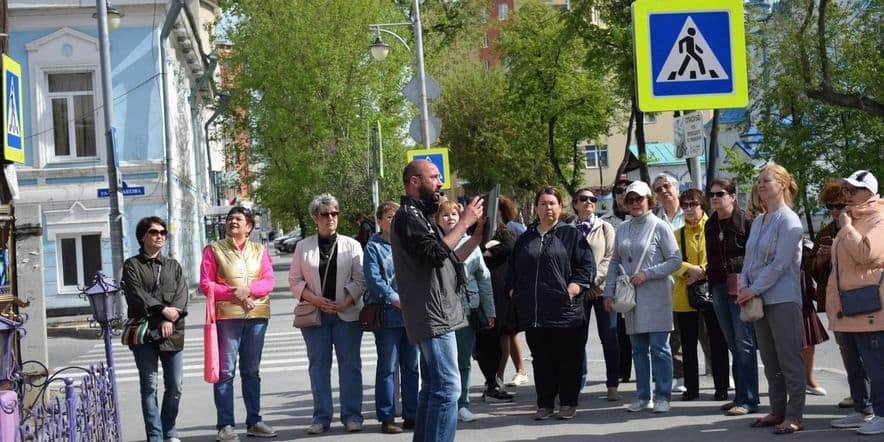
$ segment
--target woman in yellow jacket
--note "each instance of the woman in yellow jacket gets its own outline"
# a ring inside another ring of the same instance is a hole
[[[682,400],[689,401],[699,398],[699,373],[697,347],[701,317],[704,322],[709,336],[711,350],[712,370],[715,387],[715,400],[723,400],[727,398],[729,372],[727,347],[720,326],[710,304],[708,311],[698,311],[689,303],[687,285],[706,279],[705,272],[707,261],[704,229],[707,218],[705,213],[706,203],[703,192],[697,189],[690,189],[680,195],[680,205],[684,213],[685,225],[674,233],[682,255],[682,266],[673,275],[675,282],[673,289],[673,306],[682,344],[686,392],[682,393]]]

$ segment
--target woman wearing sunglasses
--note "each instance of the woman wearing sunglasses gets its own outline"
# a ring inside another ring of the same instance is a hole
[[[359,242],[352,238],[338,234],[339,205],[335,196],[325,193],[315,197],[308,207],[317,228],[317,233],[298,242],[291,263],[289,274],[290,289],[295,299],[308,302],[321,310],[319,325],[301,328],[307,350],[313,405],[312,423],[307,430],[307,434],[320,434],[329,430],[333,416],[331,374],[333,350],[337,360],[340,400],[341,419],[347,432],[357,432],[362,430],[363,417],[361,412],[363,392],[361,357],[360,353],[362,334],[359,317],[366,285],[363,274],[363,251]]]
[[[606,369],[607,400],[617,402],[620,398],[618,393],[619,379],[619,346],[617,332],[617,314],[604,308],[602,294],[610,260],[613,253],[615,232],[613,226],[595,215],[598,199],[589,188],[580,188],[576,193],[572,201],[572,208],[576,216],[574,223],[580,233],[584,236],[592,251],[596,266],[596,275],[594,286],[585,291],[585,309],[587,333],[591,309],[595,311],[598,334],[600,338]],[[588,369],[587,354],[583,359],[581,386],[585,385]]]

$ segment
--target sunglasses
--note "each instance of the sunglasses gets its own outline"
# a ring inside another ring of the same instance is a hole
[[[333,211],[331,212],[321,212],[319,213],[319,217],[330,217],[337,218],[339,214],[339,212],[337,211]]]
[[[728,195],[728,192],[723,191],[720,191],[716,192],[708,192],[707,195],[710,199],[714,197],[722,198],[726,195]]]
[[[163,236],[163,237],[167,236],[167,230],[148,229],[147,234],[154,236],[156,235]]]
[[[642,201],[646,198],[639,196],[635,197],[629,197],[624,200],[625,203],[629,205],[637,203]]]
[[[625,193],[626,189],[629,186],[619,186],[614,188],[614,193],[619,195]]]
[[[844,210],[846,206],[846,204],[842,203],[828,203],[824,205],[829,211],[836,210]]]
[[[593,203],[597,203],[598,199],[594,196],[582,195],[578,197],[578,201],[582,203],[586,203],[588,201]]]
[[[685,201],[683,202],[679,202],[683,209],[684,208],[690,209],[696,207],[701,207],[700,203],[696,201]]]

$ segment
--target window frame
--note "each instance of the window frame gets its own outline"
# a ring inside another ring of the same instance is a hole
[[[56,259],[57,289],[58,293],[63,294],[79,293],[81,287],[85,287],[90,281],[85,279],[84,272],[85,263],[83,259],[83,237],[88,236],[98,236],[98,246],[99,262],[103,264],[103,251],[102,242],[104,238],[102,231],[87,231],[78,233],[63,233],[59,232],[55,237],[56,251]],[[64,279],[65,264],[61,244],[64,239],[74,239],[75,243],[75,252],[77,281],[76,285],[66,285]],[[99,265],[99,271],[103,266]]]
[[[52,135],[50,145],[47,150],[49,163],[55,163],[90,161],[99,159],[99,139],[98,124],[96,116],[96,85],[97,75],[95,70],[71,70],[57,71],[47,70],[43,72],[46,84],[46,95],[48,114],[49,128],[54,129],[54,119],[53,100],[64,98],[67,105],[68,139],[69,155],[57,155],[53,130],[50,131]],[[95,155],[87,156],[78,156],[76,117],[75,96],[92,96],[94,144]],[[87,91],[50,92],[49,87],[49,77],[53,75],[71,75],[74,74],[90,74],[92,90]]]
[[[584,151],[585,168],[590,169],[609,168],[608,151],[608,145],[584,144]],[[601,164],[600,158],[602,152],[604,152],[605,164]],[[591,165],[589,158],[590,153],[592,155],[593,161]]]
[[[498,4],[498,21],[505,21],[508,19],[509,11],[509,6],[506,2],[502,2]]]

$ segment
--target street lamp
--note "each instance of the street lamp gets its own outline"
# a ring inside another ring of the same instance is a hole
[[[376,34],[376,40],[370,47],[372,55],[375,60],[382,61],[388,55],[390,47],[380,37],[381,31],[396,38],[410,51],[409,47],[403,38],[394,32],[384,28],[386,27],[411,26],[414,32],[416,51],[416,60],[418,87],[418,103],[420,114],[420,122],[422,143],[426,149],[430,149],[429,124],[429,115],[427,101],[425,65],[419,4],[421,0],[413,0],[413,13],[412,22],[400,23],[391,23],[373,24],[369,26]]]
[[[122,19],[125,15],[117,9],[106,2],[106,13],[108,20],[107,26],[109,31],[112,32],[119,28]],[[92,19],[97,19],[98,15],[98,12],[92,14]]]

